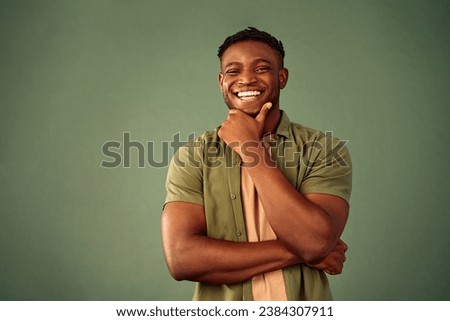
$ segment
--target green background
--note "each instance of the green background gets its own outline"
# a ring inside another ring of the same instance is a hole
[[[329,277],[336,300],[450,300],[449,264],[450,224],[448,200],[449,165],[450,4],[446,1],[205,1],[0,1],[0,149],[0,300],[191,300],[193,283],[173,281],[166,269],[161,247],[160,214],[165,195],[164,184],[167,167],[138,167],[138,148],[131,148],[130,167],[102,168],[100,162],[113,160],[102,154],[102,145],[109,141],[121,142],[118,152],[123,154],[123,133],[129,133],[132,141],[154,142],[153,160],[162,161],[164,142],[170,142],[177,132],[184,141],[192,133],[199,134],[220,124],[227,112],[217,85],[218,60],[215,52],[225,37],[250,25],[268,31],[283,41],[287,52],[286,65],[290,71],[289,83],[282,93],[281,104],[293,121],[323,130],[348,140],[354,164],[354,188],[349,221],[343,239],[349,244],[348,257],[343,275]]]

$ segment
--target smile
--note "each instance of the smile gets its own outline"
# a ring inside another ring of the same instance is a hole
[[[236,96],[242,100],[251,100],[255,98],[260,95],[261,95],[261,91],[257,91],[256,90],[252,91],[247,91],[239,92],[235,93]]]

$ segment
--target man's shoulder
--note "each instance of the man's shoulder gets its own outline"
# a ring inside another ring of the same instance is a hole
[[[181,154],[194,151],[197,153],[201,152],[206,146],[210,146],[212,144],[220,144],[220,139],[217,133],[219,128],[212,130],[208,130],[199,135],[192,135],[189,140],[180,145],[180,147],[175,150],[176,153]]]
[[[298,142],[304,141],[319,140],[325,137],[326,134],[322,131],[302,124],[294,121],[291,121],[285,111],[282,111],[282,116],[277,130],[277,134],[280,134]]]
[[[330,132],[325,132],[321,130],[303,125],[299,123],[294,122],[290,122],[290,126],[293,136],[294,134],[294,139],[299,139],[299,138],[303,141],[319,140],[324,139],[326,135]]]
[[[290,139],[296,143],[294,144],[300,145],[304,148],[318,149],[319,146],[321,151],[329,150],[333,150],[334,147],[339,146],[344,152],[345,150],[348,154],[347,147],[348,140],[339,138],[335,134],[332,130],[323,131],[312,127],[305,126],[299,123],[290,122]]]
[[[205,131],[201,134],[196,136],[191,140],[187,143],[187,145],[192,144],[199,144],[203,145],[210,142],[220,141],[220,139],[218,136],[218,129],[220,128],[217,128],[213,130],[209,130]]]

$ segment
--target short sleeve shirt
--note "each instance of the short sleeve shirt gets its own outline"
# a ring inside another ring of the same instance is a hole
[[[199,204],[204,207],[207,226],[207,235],[213,238],[238,242],[247,242],[247,239],[241,194],[241,174],[240,157],[217,136],[218,128],[214,131],[207,132],[180,148],[175,154],[169,166],[166,183],[167,196],[165,202],[181,201]],[[302,194],[318,193],[338,196],[349,202],[352,182],[352,171],[350,155],[345,142],[322,132],[291,122],[283,110],[276,134],[276,141],[271,142],[271,154],[280,170],[284,173],[293,186]],[[326,275],[322,270],[313,269],[302,263],[283,269],[284,281],[288,300],[332,300],[331,293]],[[197,283],[193,300],[252,300],[252,290],[251,279],[242,283],[227,285],[214,285]]]

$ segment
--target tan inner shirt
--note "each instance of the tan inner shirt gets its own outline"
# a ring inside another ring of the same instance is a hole
[[[247,170],[244,168],[241,169],[241,185],[242,201],[244,213],[248,242],[258,242],[278,239],[275,234],[266,217],[265,212],[253,182]],[[252,278],[252,288],[253,300],[258,301],[286,301],[287,298],[283,274],[282,269],[258,275]]]
[[[239,156],[228,147],[223,145],[217,129],[203,134],[179,149],[172,159],[167,174],[166,185],[167,195],[164,204],[175,201],[195,203],[204,207],[207,226],[207,235],[212,238],[237,242],[247,242],[246,224],[243,211],[241,180],[241,167],[238,161]],[[286,113],[282,112],[281,120],[276,131],[277,141],[272,148],[272,158],[276,159],[279,168],[301,194],[321,193],[339,196],[348,201],[350,199],[352,171],[350,154],[344,142],[314,129],[308,128],[290,121]],[[298,263],[283,269],[284,283],[288,300],[332,300],[328,279],[324,272]],[[244,282],[219,285],[197,282],[193,298],[195,300],[221,301],[226,300],[253,300],[251,279]]]

